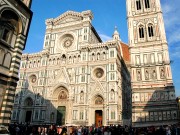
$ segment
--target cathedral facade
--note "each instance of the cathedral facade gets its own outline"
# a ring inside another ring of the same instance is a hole
[[[19,80],[18,73],[20,65],[21,57],[23,49],[24,50],[29,28],[32,16],[32,12],[30,9],[31,4],[31,0],[0,0],[0,124],[7,125],[10,123],[11,116],[14,100],[14,98],[17,82]]]
[[[93,16],[91,11],[76,12],[68,11],[56,18],[46,20],[46,30],[43,49],[42,51],[34,54],[23,54],[22,58],[18,84],[17,88],[12,116],[12,122],[30,122],[34,124],[55,123],[61,125],[72,123],[80,125],[94,125],[99,126],[103,125],[116,124],[128,125],[132,123],[132,126],[141,127],[139,126],[166,125],[173,124],[178,122],[178,112],[175,93],[172,77],[169,54],[160,0],[126,0],[129,38],[129,45],[124,44],[120,39],[119,33],[115,29],[112,40],[103,43],[91,23]]]
[[[131,124],[131,83],[129,71],[126,66],[129,61],[129,55],[128,46],[121,41],[119,34],[116,29],[111,40],[106,42],[102,42],[101,39],[94,28],[91,23],[93,16],[91,11],[76,12],[72,11],[68,11],[56,18],[46,20],[46,30],[43,49],[42,51],[34,54],[23,54],[20,68],[19,77],[12,116],[12,122],[29,122],[33,124],[41,124],[54,123],[60,125],[71,123],[81,125],[93,125],[97,126],[115,124]]]

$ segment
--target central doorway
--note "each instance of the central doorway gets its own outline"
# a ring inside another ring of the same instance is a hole
[[[31,119],[32,111],[26,111],[25,123],[26,122],[27,123],[31,122]]]
[[[96,110],[95,113],[95,126],[97,127],[102,126],[102,119],[103,121],[102,116],[102,110]]]
[[[65,124],[65,120],[66,108],[65,106],[58,106],[57,111],[57,116],[56,123],[59,125],[64,125]]]

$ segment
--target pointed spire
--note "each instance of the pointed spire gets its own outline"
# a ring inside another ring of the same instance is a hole
[[[120,35],[117,30],[117,26],[115,26],[114,34],[113,35],[113,39],[116,40],[120,40]]]

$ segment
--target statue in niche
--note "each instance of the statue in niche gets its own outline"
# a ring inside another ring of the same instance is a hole
[[[140,55],[136,56],[136,59],[137,65],[140,65],[140,56],[138,56]]]
[[[145,79],[148,80],[149,78],[149,74],[147,69],[145,72]]]
[[[137,73],[137,80],[141,80],[141,74],[139,70]]]
[[[160,77],[163,78],[165,77],[164,70],[165,69],[161,69],[160,73]]]
[[[83,91],[81,91],[80,96],[80,102],[83,102],[84,100],[84,95]]]
[[[115,96],[114,91],[115,90],[111,90],[110,96],[110,100],[113,101],[114,99],[114,94]]]
[[[156,79],[156,72],[157,71],[153,70],[152,77],[154,79]]]

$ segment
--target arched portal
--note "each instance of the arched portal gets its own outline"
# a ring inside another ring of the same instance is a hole
[[[57,98],[57,110],[56,114],[57,112],[56,119],[56,124],[60,125],[64,125],[66,120],[66,114],[68,110],[66,110],[66,109],[68,105],[68,94],[69,96],[68,91],[65,87],[59,86],[61,87],[58,87],[55,91],[57,95],[56,94]]]
[[[104,102],[103,98],[99,95],[98,94],[95,98],[94,103],[96,107],[97,105],[98,109],[95,110],[95,126],[98,127],[103,125],[103,110],[102,110]]]

